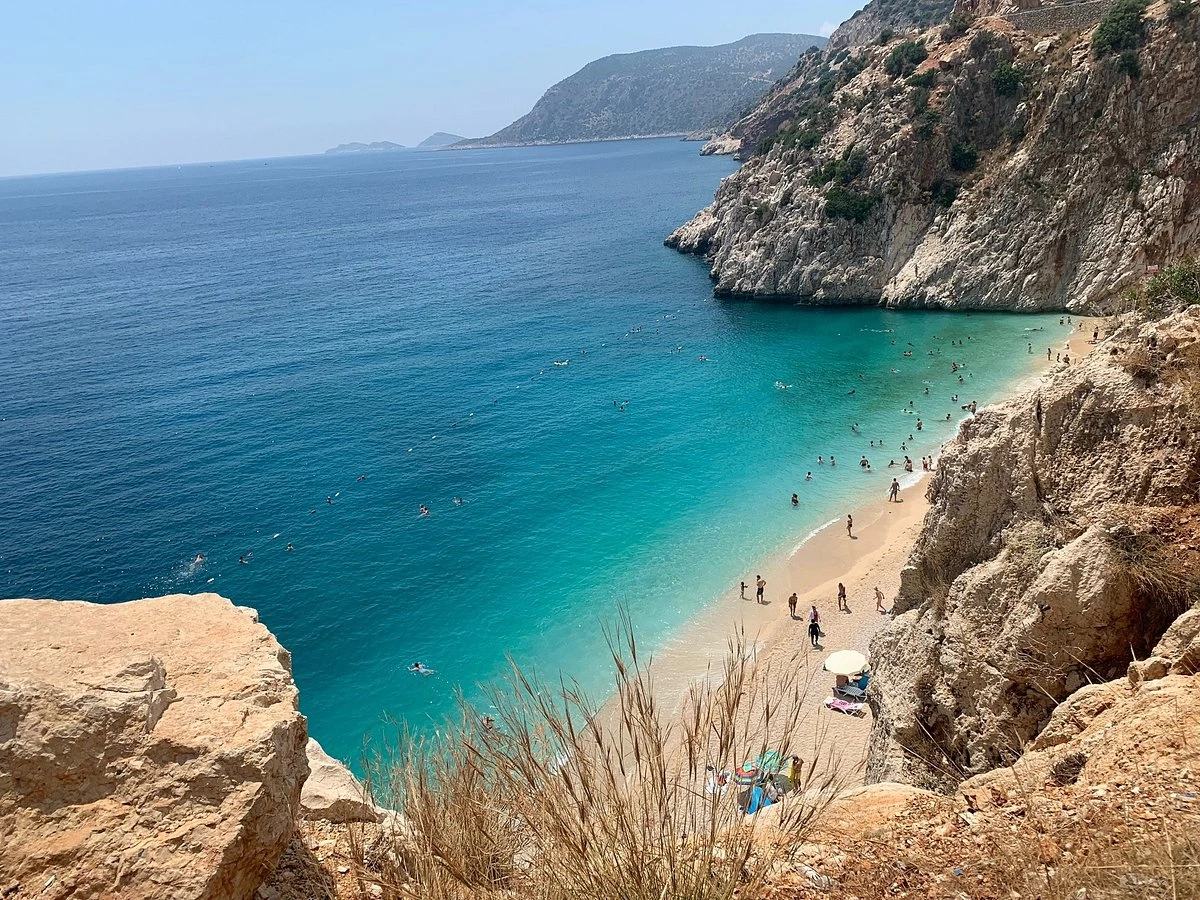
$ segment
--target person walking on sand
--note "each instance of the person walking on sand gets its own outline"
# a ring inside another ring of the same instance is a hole
[[[852,533],[853,525],[853,519],[852,515],[848,514],[847,517],[847,521],[846,525],[848,537],[854,538]]]
[[[794,591],[788,599],[789,614],[791,619],[796,619],[796,610],[798,602],[798,594]]]
[[[838,584],[838,593],[837,598],[839,611],[848,611],[847,592],[844,584],[840,582]]]
[[[757,589],[756,593],[757,603],[764,603],[764,592],[766,581],[759,574],[756,578]]]
[[[874,590],[874,592],[877,612],[886,613],[883,603],[884,599],[884,594],[877,585]]]
[[[898,495],[900,488],[897,478],[894,478],[890,486],[888,498],[889,502],[898,502]]]
[[[808,616],[808,631],[812,647],[817,649],[821,635],[821,618],[815,605],[813,605]]]

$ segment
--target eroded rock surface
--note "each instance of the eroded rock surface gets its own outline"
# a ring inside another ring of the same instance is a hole
[[[871,42],[803,57],[787,78],[710,149],[727,153],[735,143],[745,165],[721,183],[713,203],[667,238],[668,245],[707,258],[718,296],[780,298],[823,304],[869,303],[909,307],[1011,309],[1099,308],[1140,279],[1148,268],[1200,250],[1200,16],[1167,17],[1165,4],[1154,4],[1147,17],[1147,43],[1136,56],[1141,77],[1130,77],[1112,56],[1096,58],[1087,32],[1047,36],[986,14],[959,29],[939,27],[874,43],[878,27],[869,16]]]
[[[19,885],[18,897],[249,898],[277,863],[293,831],[302,785],[307,775],[305,719],[299,714],[288,654],[253,613],[214,594],[169,596],[108,605],[40,600],[0,600],[0,887]]]
[[[1064,368],[1036,388],[996,407],[981,410],[946,450],[928,489],[932,505],[902,578],[893,621],[871,641],[873,726],[868,767],[870,781],[901,781],[933,789],[950,790],[963,778],[1009,764],[1048,723],[1057,705],[1088,683],[1112,681],[1134,686],[1188,670],[1196,642],[1194,611],[1173,622],[1196,597],[1200,524],[1200,437],[1195,416],[1200,378],[1200,307],[1194,307],[1159,324],[1122,328],[1082,363]],[[1087,703],[1062,706],[1042,745],[1061,743],[1080,730],[1070,717],[1117,702],[1111,688],[1091,688]]]

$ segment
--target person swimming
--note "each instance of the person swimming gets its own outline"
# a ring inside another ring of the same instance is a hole
[[[428,516],[430,512],[428,508],[423,504],[419,504],[419,512],[421,516]]]
[[[408,671],[413,673],[427,676],[435,673],[435,670],[428,667],[419,661],[416,661],[409,666]]]
[[[812,474],[810,470],[806,475],[805,480],[807,481],[811,481],[812,479]]]
[[[791,503],[794,507],[798,507],[799,503],[798,493],[793,493],[791,496]]]
[[[294,552],[295,549],[293,544],[290,542],[288,542],[285,548],[286,552]]]

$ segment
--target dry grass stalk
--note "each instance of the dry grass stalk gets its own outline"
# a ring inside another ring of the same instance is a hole
[[[807,746],[795,789],[772,811],[771,840],[756,839],[763,826],[740,812],[737,785],[718,793],[707,791],[708,769],[731,770],[771,749],[789,759],[806,695],[799,659],[772,671],[756,663],[742,634],[731,641],[722,669],[690,689],[678,716],[660,707],[648,662],[641,658],[628,620],[623,620],[608,642],[616,667],[616,697],[602,713],[573,683],[563,682],[552,688],[531,679],[515,666],[505,685],[487,691],[491,713],[486,719],[463,702],[461,721],[438,740],[417,740],[403,733],[368,765],[368,783],[377,803],[399,810],[404,825],[374,847],[360,841],[355,854],[387,896],[440,900],[501,895],[519,900],[632,900],[756,898],[765,890],[765,878],[840,788],[839,778],[823,766],[820,737]]]

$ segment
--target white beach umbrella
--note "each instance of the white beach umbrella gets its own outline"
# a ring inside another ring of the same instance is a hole
[[[851,676],[863,672],[868,666],[868,661],[862,653],[852,650],[841,650],[833,653],[825,660],[824,667],[826,671],[836,675]]]

